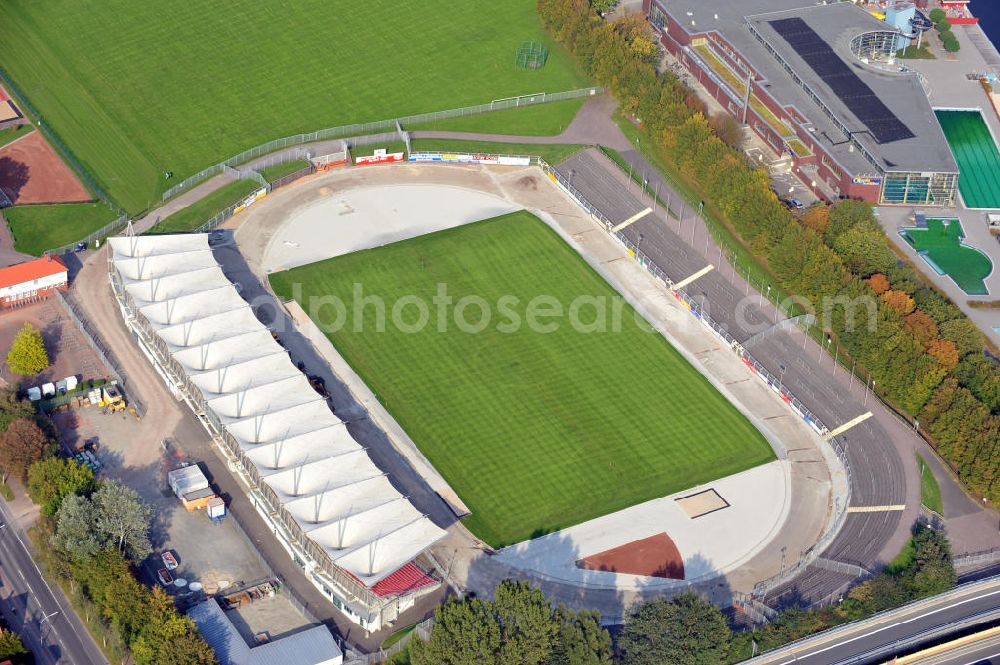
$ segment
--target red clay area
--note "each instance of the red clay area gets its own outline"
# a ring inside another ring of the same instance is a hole
[[[37,130],[0,148],[0,186],[14,204],[77,202],[88,201],[92,198],[73,173],[61,160]]]
[[[577,561],[576,567],[583,569],[682,580],[684,579],[684,563],[679,551],[672,539],[664,532],[586,557]]]

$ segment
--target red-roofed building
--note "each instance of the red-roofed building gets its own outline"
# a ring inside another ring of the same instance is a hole
[[[51,296],[55,290],[65,290],[68,283],[68,270],[58,258],[45,257],[39,259],[18,264],[0,269],[0,310],[8,309],[30,303]]]

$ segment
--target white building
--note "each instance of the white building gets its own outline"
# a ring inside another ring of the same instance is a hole
[[[31,303],[49,296],[56,290],[65,290],[68,282],[68,270],[58,258],[46,257],[0,269],[0,310]]]

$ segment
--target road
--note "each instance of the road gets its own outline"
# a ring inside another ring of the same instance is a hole
[[[744,662],[748,665],[839,665],[886,662],[899,653],[913,652],[919,644],[940,642],[943,637],[974,625],[997,623],[1000,618],[1000,575],[989,579],[959,587],[950,592],[927,599],[816,635]],[[950,665],[964,665],[975,662],[991,654],[981,655],[977,652],[970,654],[955,654],[955,658],[938,662]],[[994,644],[993,652],[1000,651]]]
[[[23,536],[4,505],[0,501],[0,517],[4,525],[0,528],[0,611],[11,628],[21,635],[26,647],[32,651],[38,665],[106,665],[107,661],[60,590],[53,590],[43,578],[24,543]]]

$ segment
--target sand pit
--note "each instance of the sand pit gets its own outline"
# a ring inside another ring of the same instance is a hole
[[[729,507],[729,503],[724,499],[713,489],[703,491],[676,499],[676,503],[690,518],[696,518]]]
[[[16,119],[22,117],[20,113],[10,100],[0,100],[0,122],[3,122]]]
[[[0,148],[0,186],[14,204],[78,202],[88,201],[93,199],[71,170],[64,164],[39,131],[34,131]]]
[[[684,580],[684,562],[678,548],[666,533],[662,533],[628,543],[581,559],[576,562],[577,567],[583,569],[680,580]]]

